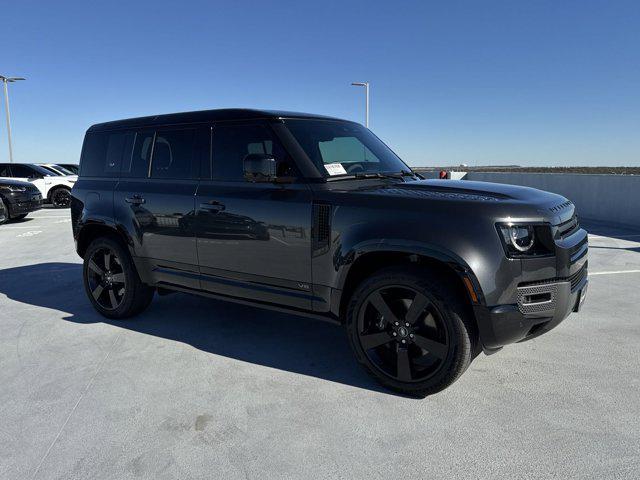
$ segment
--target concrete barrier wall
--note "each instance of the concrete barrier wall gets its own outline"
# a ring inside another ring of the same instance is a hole
[[[578,213],[581,217],[600,221],[640,227],[640,176],[576,174],[517,173],[469,172],[464,179],[471,180],[493,182],[527,186],[560,194],[571,200],[576,205]]]

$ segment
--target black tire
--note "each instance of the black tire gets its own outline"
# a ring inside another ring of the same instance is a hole
[[[83,274],[83,281],[86,293],[94,308],[103,316],[114,319],[122,319],[136,315],[146,309],[152,300],[155,289],[142,283],[129,253],[125,247],[116,239],[111,237],[101,237],[92,241],[84,255]]]
[[[347,305],[345,322],[350,344],[359,363],[384,386],[399,393],[420,398],[439,392],[454,383],[470,365],[476,350],[477,334],[469,307],[456,289],[448,286],[434,273],[416,266],[386,268],[379,271],[357,287]]]
[[[71,201],[71,193],[69,188],[65,187],[55,187],[50,191],[49,196],[49,200],[52,205],[56,208],[69,208]]]
[[[28,214],[19,214],[21,215],[17,215],[11,218],[11,220],[15,221],[16,220],[21,220],[27,217]]]

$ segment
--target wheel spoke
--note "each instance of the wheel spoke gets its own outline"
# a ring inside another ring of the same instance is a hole
[[[409,356],[409,352],[407,348],[398,347],[397,352],[397,377],[402,381],[410,381],[412,378],[410,360]]]
[[[392,323],[398,321],[397,317],[395,315],[390,308],[378,290],[371,297],[370,302],[374,307],[384,318],[387,322]]]
[[[111,307],[115,309],[118,303],[113,288],[111,288],[108,290],[109,298],[111,303]]]
[[[360,336],[360,341],[362,346],[364,350],[367,350],[383,345],[392,341],[392,337],[390,336],[388,332],[381,332],[377,333],[369,334]]]
[[[92,294],[95,300],[97,301],[104,289],[102,285],[98,285],[92,292]]]
[[[421,335],[416,334],[413,339],[414,343],[420,347],[426,350],[431,354],[440,359],[444,359],[448,351],[447,345],[427,338]]]
[[[430,303],[426,296],[416,292],[416,295],[412,302],[408,311],[405,318],[406,322],[412,325],[418,320],[419,316],[425,309]]]
[[[117,273],[119,274],[114,274],[112,277],[112,282],[115,283],[125,283],[125,277],[124,273]]]
[[[105,268],[106,270],[110,270],[111,266],[111,252],[107,251],[104,254],[104,262]]]
[[[105,273],[104,272],[100,267],[98,267],[96,263],[91,259],[90,261],[89,259],[88,267],[92,270],[97,274],[101,276]]]

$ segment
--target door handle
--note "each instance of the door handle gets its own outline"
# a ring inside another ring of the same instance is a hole
[[[125,202],[135,205],[138,205],[143,204],[147,201],[143,198],[143,196],[138,194],[134,194],[133,196],[125,198]]]
[[[225,205],[217,201],[213,200],[210,201],[205,203],[201,203],[200,205],[200,209],[209,211],[218,212],[225,210]]]

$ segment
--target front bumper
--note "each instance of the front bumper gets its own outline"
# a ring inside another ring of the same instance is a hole
[[[588,240],[586,231],[577,227],[577,221],[575,226],[563,236],[560,232],[556,237],[556,250],[554,256],[542,259],[523,261],[521,282],[517,285],[510,299],[513,303],[492,306],[478,305],[474,308],[483,348],[487,354],[508,344],[529,340],[550,331],[563,321],[570,313],[578,311],[584,302],[588,286]],[[548,273],[555,274],[554,278],[547,277]]]
[[[8,201],[9,213],[10,217],[14,217],[20,215],[29,213],[42,208],[43,202],[42,196],[39,194],[23,194],[19,196],[11,196]]]
[[[482,343],[485,351],[496,350],[508,344],[529,340],[550,331],[558,325],[573,312],[579,311],[585,299],[588,286],[588,277],[586,264],[581,278],[576,284],[569,279],[542,284],[523,287],[522,298],[527,297],[535,299],[538,294],[542,302],[519,303],[514,305],[504,305],[491,307],[479,306],[475,307],[475,313],[481,333]],[[531,312],[532,306],[535,311]]]

